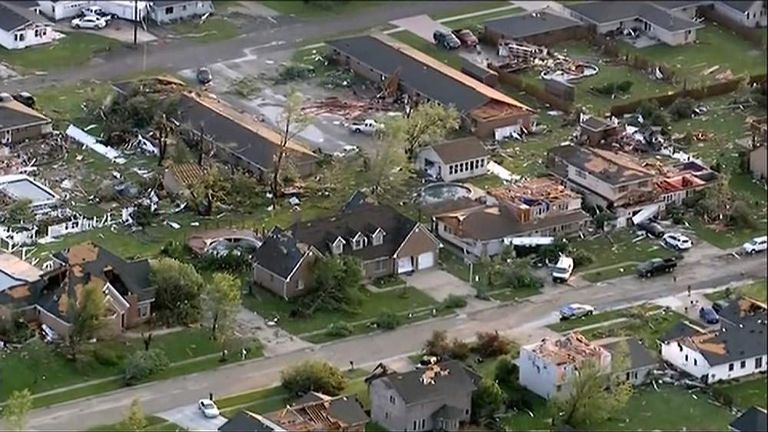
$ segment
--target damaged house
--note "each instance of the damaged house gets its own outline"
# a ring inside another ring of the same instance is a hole
[[[52,133],[52,121],[48,118],[40,113],[13,99],[13,97],[7,93],[0,93],[0,144],[16,144],[28,140],[37,139]]]
[[[453,209],[434,215],[434,227],[439,237],[453,244],[466,252],[478,257],[495,255],[501,252],[506,245],[515,243],[514,238],[523,239],[527,237],[565,237],[576,234],[586,226],[590,219],[589,215],[581,209],[581,196],[567,189],[552,178],[537,178],[520,184],[489,190],[485,205],[477,201],[459,209]]]
[[[535,116],[533,109],[413,48],[385,36],[373,35],[366,35],[333,40],[326,43],[331,47],[333,56],[342,66],[350,68],[358,74],[376,83],[382,83],[388,80],[395,80],[399,89],[415,100],[434,101],[455,107],[460,114],[463,126],[478,137],[502,139],[511,135],[521,133],[521,127],[530,130]]]
[[[765,373],[768,368],[767,352],[768,348],[768,317],[765,304],[747,297],[743,297],[728,304],[720,313],[720,324],[714,328],[703,328],[686,321],[681,321],[661,339],[661,355],[665,362],[707,384],[735,379],[758,373]]]
[[[96,284],[102,288],[107,311],[104,320],[104,332],[118,333],[146,321],[151,316],[151,304],[154,300],[154,291],[149,282],[150,268],[148,260],[128,262],[93,243],[83,243],[54,254],[51,261],[44,264],[40,270],[10,255],[2,255],[0,262],[0,281],[0,304],[8,309],[22,311],[26,320],[43,326],[45,333],[52,333],[65,338],[71,327],[71,300],[76,302],[85,285]]]

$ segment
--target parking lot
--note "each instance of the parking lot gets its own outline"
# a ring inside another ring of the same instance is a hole
[[[161,417],[190,431],[217,431],[219,427],[225,423],[228,419],[222,416],[215,418],[205,418],[195,405],[191,405],[178,408],[158,414]]]

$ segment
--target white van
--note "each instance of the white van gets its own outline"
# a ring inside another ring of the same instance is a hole
[[[558,260],[557,264],[552,268],[551,274],[553,282],[566,282],[570,277],[573,271],[574,267],[573,259],[565,255],[561,255]]]
[[[768,236],[762,236],[753,239],[742,246],[744,253],[751,254],[768,250]]]

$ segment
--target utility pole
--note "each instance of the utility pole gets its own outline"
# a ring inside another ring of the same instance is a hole
[[[137,42],[138,20],[138,0],[134,0],[134,18],[133,39],[133,44],[135,48],[137,46]]]

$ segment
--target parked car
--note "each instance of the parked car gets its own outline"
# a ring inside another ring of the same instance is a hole
[[[96,16],[85,16],[81,18],[76,18],[71,21],[71,26],[76,29],[102,29],[106,27],[107,23],[103,18]]]
[[[573,259],[565,255],[561,255],[558,260],[555,266],[552,268],[551,275],[553,282],[566,282],[570,277],[572,273],[574,268],[574,264]]]
[[[91,6],[82,9],[80,13],[84,16],[95,16],[103,18],[108,24],[112,19],[116,19],[117,15],[106,12],[102,7],[98,6]]]
[[[642,231],[646,232],[649,235],[656,238],[661,238],[664,236],[665,232],[664,228],[657,223],[652,221],[644,221],[637,224],[636,227]]]
[[[565,320],[583,317],[584,316],[589,316],[593,314],[595,310],[593,306],[585,304],[572,303],[562,307],[559,312],[561,320]]]
[[[333,156],[343,158],[343,157],[347,157],[355,154],[359,152],[359,147],[352,145],[344,145],[340,151],[334,153]]]
[[[25,91],[23,91],[12,95],[13,99],[30,108],[34,108],[36,104],[36,100],[33,95]]]
[[[743,251],[748,254],[752,254],[765,251],[768,249],[768,236],[762,236],[753,239],[746,243],[742,247]]]
[[[215,418],[219,416],[220,412],[218,408],[212,400],[206,399],[201,399],[198,403],[198,407],[204,416],[208,418]]]
[[[356,121],[349,124],[348,127],[349,130],[355,133],[362,133],[367,135],[371,135],[382,128],[382,125],[371,119],[367,119],[363,121]]]
[[[202,85],[206,85],[212,82],[213,77],[211,72],[207,67],[202,67],[198,69],[196,76],[197,81]]]
[[[719,317],[713,308],[709,307],[701,307],[699,310],[699,318],[707,324],[717,324],[719,321]]]
[[[463,46],[470,47],[476,47],[479,43],[478,38],[474,35],[472,31],[468,29],[462,29],[458,30],[454,30],[452,33],[458,39]]]
[[[436,45],[449,50],[461,48],[461,43],[457,37],[453,33],[447,32],[440,30],[436,30],[433,34],[433,39]]]
[[[666,245],[675,249],[679,251],[691,249],[692,243],[688,237],[681,234],[675,233],[668,233],[663,236],[663,241]]]
[[[724,300],[716,300],[718,301],[714,301],[712,305],[712,309],[718,314],[728,306],[728,301]]]
[[[643,278],[652,277],[662,273],[672,272],[677,266],[677,259],[674,257],[662,258],[655,258],[638,265],[636,269],[637,275]]]

